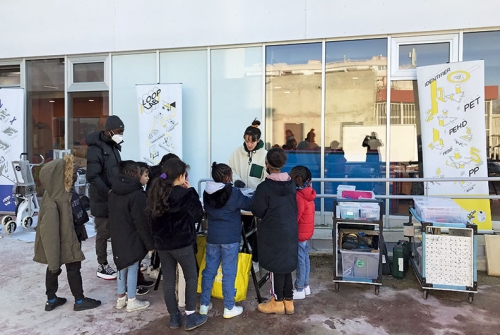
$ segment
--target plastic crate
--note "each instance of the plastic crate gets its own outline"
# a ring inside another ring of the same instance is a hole
[[[343,278],[356,278],[377,279],[379,275],[379,259],[380,255],[378,251],[374,252],[364,252],[349,250],[340,250],[342,257],[342,268]]]

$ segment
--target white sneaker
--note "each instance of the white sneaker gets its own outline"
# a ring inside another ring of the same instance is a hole
[[[108,280],[114,280],[117,278],[117,274],[115,270],[108,264],[99,264],[98,268],[97,273],[96,272],[97,277],[102,278]]]
[[[305,285],[304,291],[306,296],[311,295],[311,292],[310,287],[308,284],[306,287]]]
[[[301,291],[298,291],[294,289],[293,292],[293,298],[294,300],[298,300],[305,299],[305,290]]]
[[[122,309],[127,306],[127,296],[123,296],[125,297],[118,298],[116,304],[116,309]]]
[[[208,311],[212,309],[212,303],[210,302],[208,306],[206,305],[200,305],[199,314],[204,315],[205,315],[209,312]]]
[[[234,317],[239,315],[242,314],[243,310],[243,307],[234,305],[232,309],[230,309],[224,308],[223,318],[227,318],[226,319]]]
[[[127,303],[126,310],[128,312],[132,312],[141,310],[145,309],[150,306],[150,302],[145,300],[131,299],[129,299]]]

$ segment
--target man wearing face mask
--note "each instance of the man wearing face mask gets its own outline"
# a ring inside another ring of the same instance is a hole
[[[96,232],[96,251],[98,263],[97,277],[109,280],[116,279],[117,275],[115,270],[108,264],[107,257],[107,241],[110,237],[110,229],[108,219],[108,195],[111,190],[112,182],[114,178],[119,172],[119,164],[121,160],[120,152],[123,141],[124,125],[121,119],[115,115],[111,115],[106,119],[105,130],[92,133],[86,136],[86,142],[88,146],[87,157],[87,171],[86,175],[87,181],[90,185],[89,193],[91,213],[94,217]]]

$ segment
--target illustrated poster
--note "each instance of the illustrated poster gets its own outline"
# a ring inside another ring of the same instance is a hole
[[[155,165],[159,163],[164,155],[169,153],[173,153],[182,158],[182,84],[155,84],[151,85],[136,85],[138,114],[139,134],[139,150],[141,159],[151,165]]]
[[[471,177],[488,177],[486,149],[484,61],[470,61],[420,67],[417,67],[417,72],[420,108],[423,163],[424,178],[436,178],[435,182],[429,183],[428,195],[434,195],[466,195],[489,195],[488,181],[467,181]],[[455,199],[453,200],[468,212],[469,221],[478,225],[479,230],[491,230],[492,226],[489,199]],[[463,181],[457,182],[439,182],[439,178],[464,177]]]
[[[12,161],[19,161],[21,153],[25,152],[24,147],[25,128],[24,97],[24,90],[20,88],[4,88],[0,90],[0,200],[0,212],[14,212],[16,207],[13,195],[13,186],[16,181],[15,175],[13,170]]]

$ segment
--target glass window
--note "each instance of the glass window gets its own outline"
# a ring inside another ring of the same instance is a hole
[[[492,31],[488,32],[463,33],[463,61],[484,60],[485,70],[485,98],[486,140],[489,154],[488,171],[489,176],[494,177],[500,176],[500,101],[499,97],[500,75],[500,31]],[[491,204],[492,220],[500,220],[499,210],[500,206],[498,202],[494,201]],[[498,189],[500,189],[500,184],[496,182],[490,182],[490,194],[494,194],[498,195]]]
[[[19,86],[20,84],[20,65],[7,65],[3,66],[0,66],[0,86]]]
[[[288,160],[283,170],[288,173],[295,165],[304,165],[309,168],[314,178],[321,178],[321,156],[320,152],[321,136],[321,113],[322,47],[321,43],[271,46],[266,47],[266,130],[267,148],[278,146],[287,150]],[[319,194],[321,190],[319,182],[312,185]],[[320,199],[316,199],[316,209],[320,210]]]
[[[27,80],[27,133],[32,135],[31,140],[27,140],[28,152],[34,155],[40,154],[44,156],[46,160],[53,159],[53,149],[64,149],[65,127],[64,117],[65,105],[64,93],[65,75],[64,59],[52,59],[48,60],[35,60],[26,62]],[[40,167],[34,167],[34,173],[35,181],[39,184],[37,177]],[[39,195],[43,194],[43,190],[40,184],[37,190]],[[30,161],[38,161],[39,157],[31,156]]]
[[[120,55],[112,56],[112,103],[113,109],[112,114],[117,115],[121,118],[125,126],[121,157],[130,157],[130,159],[141,159],[138,157],[139,147],[139,137],[140,127],[138,123],[137,98],[136,89],[136,84],[151,84],[157,82],[157,64],[156,53],[148,53],[144,54]]]
[[[81,167],[86,167],[86,155],[88,146],[85,141],[85,137],[92,132],[104,130],[105,121],[109,113],[109,92],[74,92],[69,94],[68,108],[69,112],[69,125],[68,129],[70,142],[67,148],[71,149],[75,157],[75,162]]]
[[[262,111],[262,47],[252,47],[250,48],[220,49],[211,51],[211,126],[211,157],[212,161],[227,163],[231,155],[236,148],[243,145],[243,135],[247,127],[251,125],[252,121],[256,118],[261,121]]]
[[[387,84],[387,39],[382,39],[330,42],[326,43],[326,85],[325,132],[325,178],[349,178],[384,177],[386,166],[386,106]],[[325,183],[325,194],[336,194],[339,184],[354,184],[358,190],[371,190],[376,194],[385,194],[385,183]],[[333,201],[325,199],[325,210],[333,211]]]
[[[197,183],[199,179],[211,177],[208,163],[208,144],[205,139],[208,139],[208,128],[207,124],[208,120],[207,107],[208,100],[207,59],[207,50],[198,50],[200,51],[166,52],[160,54],[160,83],[182,83],[182,101],[183,125],[182,129],[183,143],[187,143],[183,147],[182,159],[190,165],[189,180],[193,187],[197,187]],[[196,146],[199,150],[192,150],[193,139],[197,139]]]
[[[414,69],[418,66],[423,66],[447,63],[450,59],[450,43],[429,43],[425,44],[417,44],[399,45],[399,70]]]
[[[77,63],[73,64],[73,83],[96,82],[104,82],[104,72],[105,74],[104,66],[104,62],[94,62],[90,63]]]

